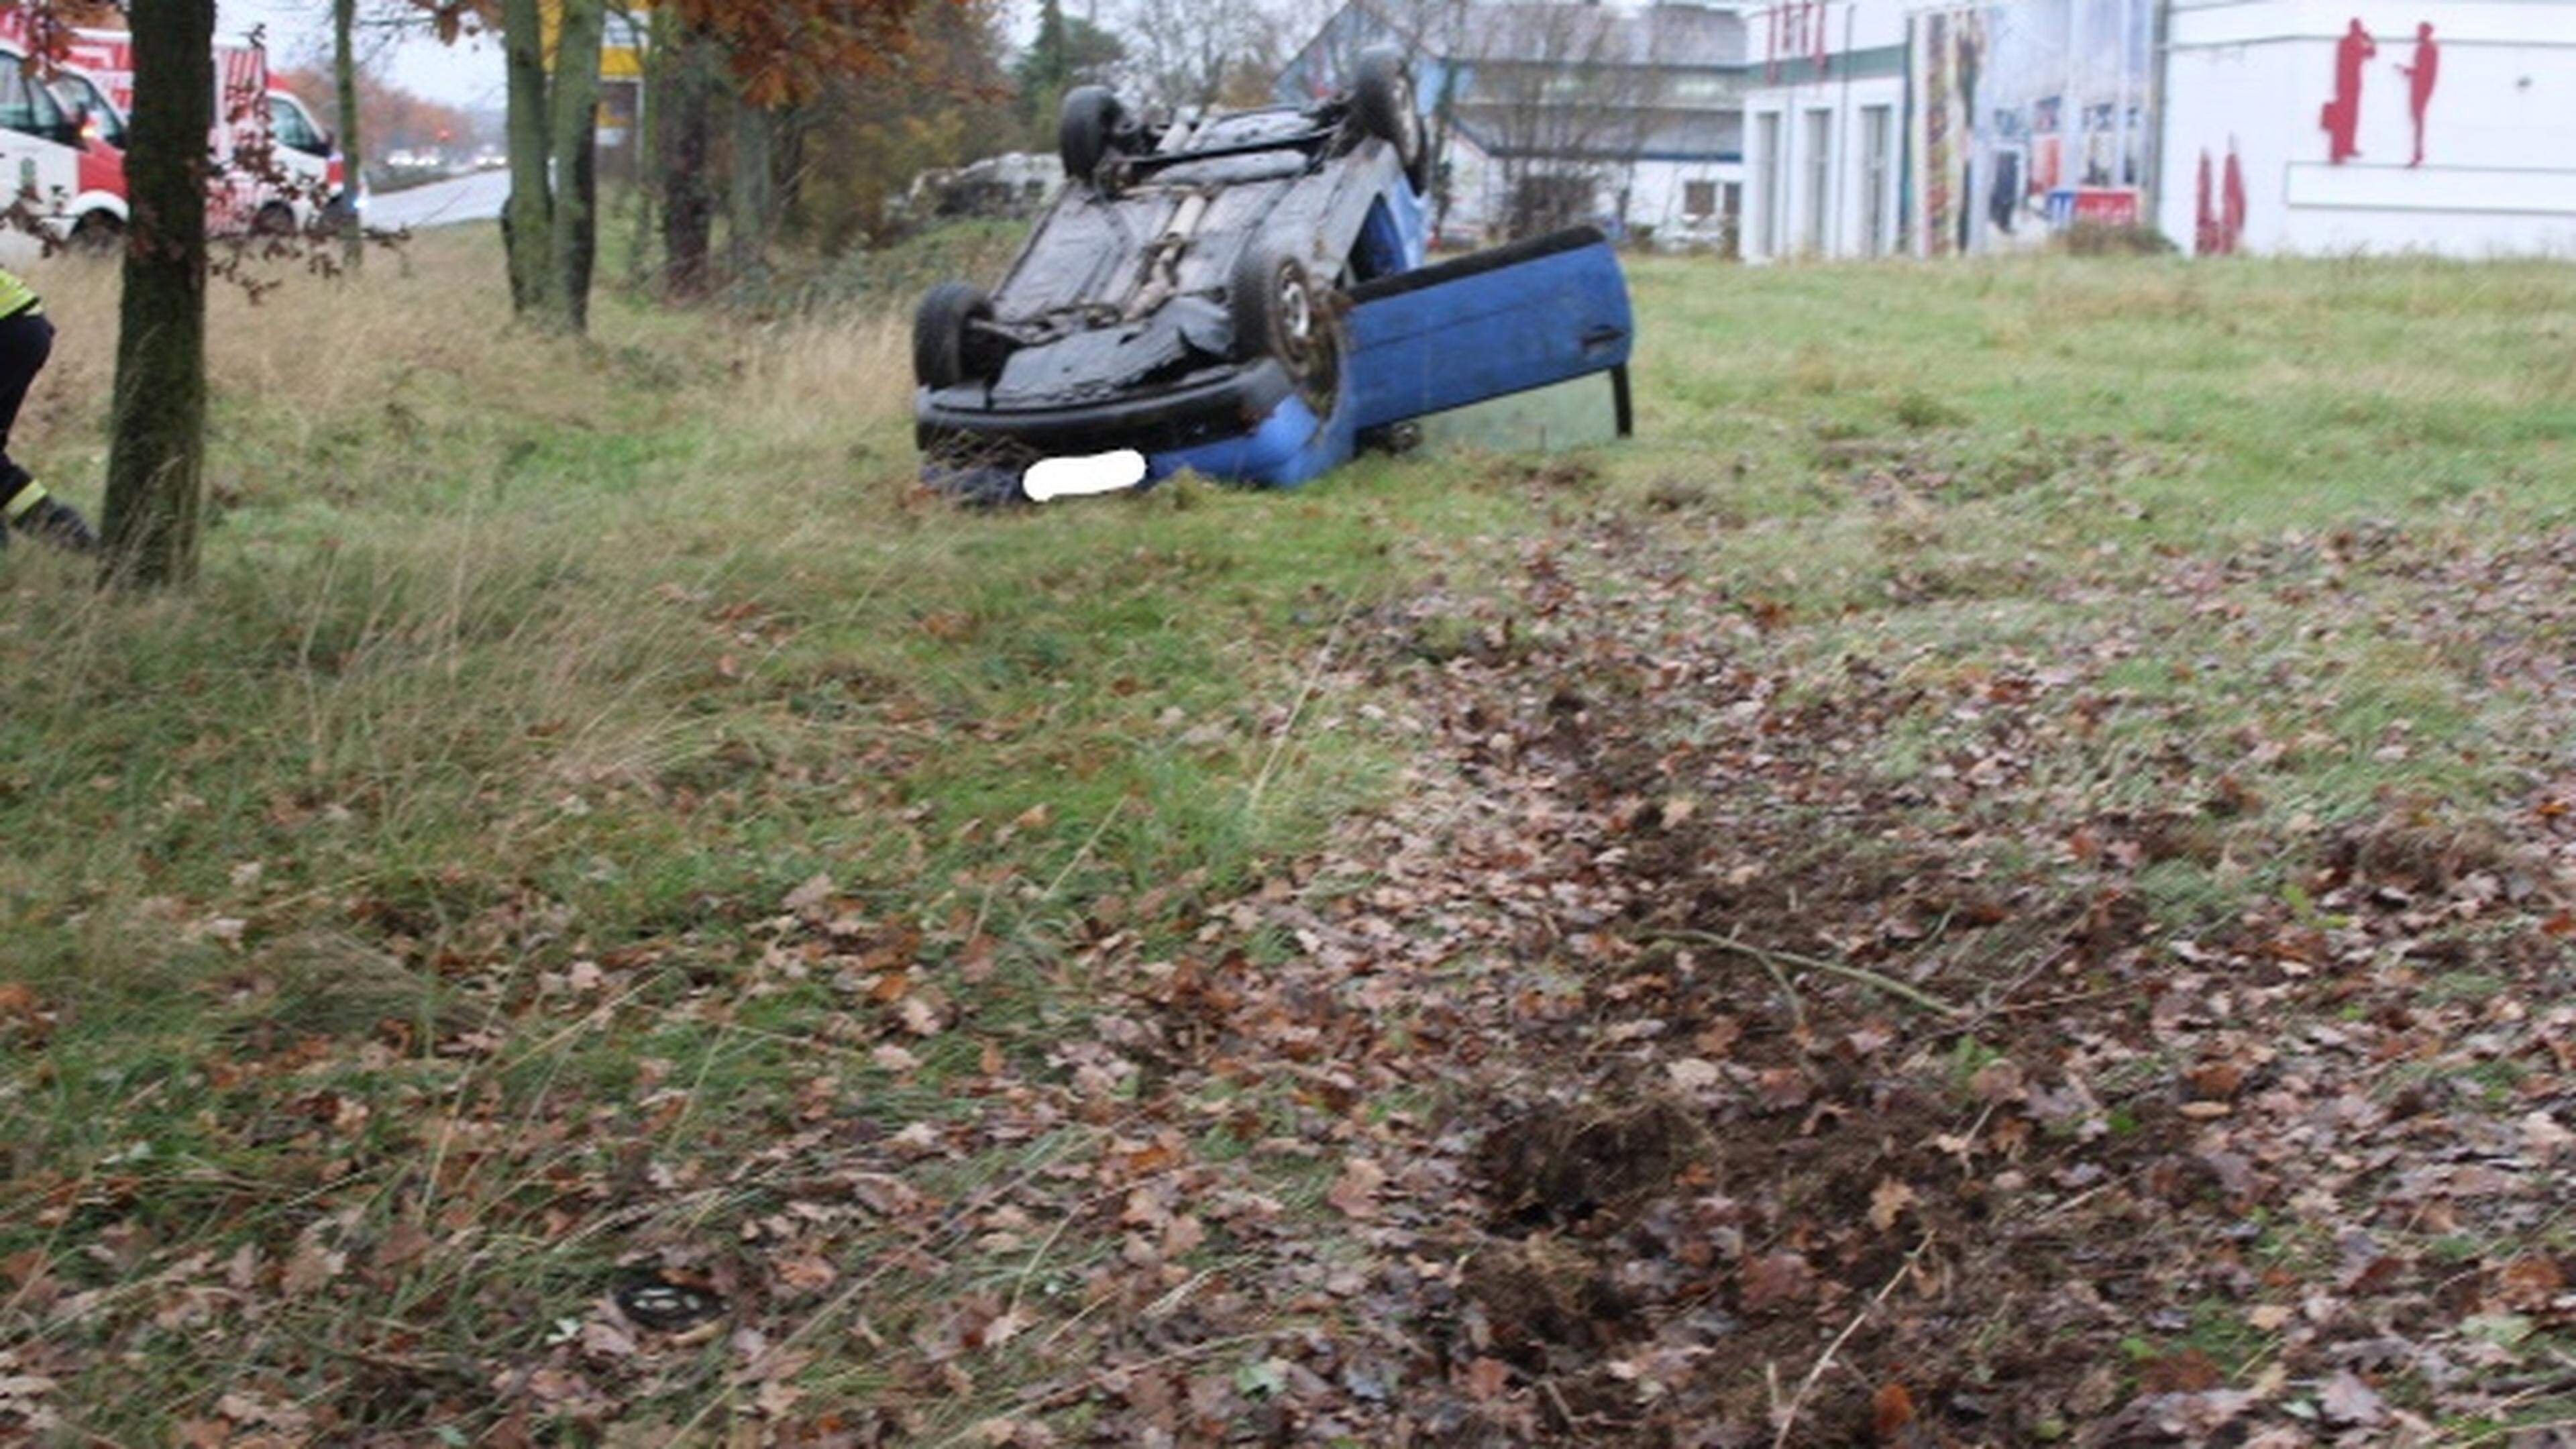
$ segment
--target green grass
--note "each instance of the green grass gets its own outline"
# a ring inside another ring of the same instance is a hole
[[[959,514],[912,491],[900,325],[863,282],[843,318],[743,324],[607,301],[594,347],[509,332],[480,246],[439,237],[345,289],[299,281],[258,311],[222,304],[212,530],[202,585],[184,598],[112,602],[23,545],[0,561],[0,981],[28,988],[42,1021],[0,1020],[0,1114],[8,1121],[0,1261],[46,1262],[60,1292],[103,1294],[88,1315],[0,1318],[0,1338],[78,1347],[90,1365],[54,1402],[84,1432],[156,1442],[247,1375],[352,1416],[475,1398],[429,1371],[378,1410],[329,1389],[351,1363],[533,1352],[640,1248],[750,1230],[797,1191],[754,1163],[820,1102],[888,1129],[968,1115],[988,1066],[1061,1083],[1052,1048],[1094,1009],[1087,945],[1111,929],[1174,942],[1393,789],[1409,744],[1360,720],[1347,621],[1439,582],[1466,597],[1574,515],[1634,516],[1727,607],[1784,610],[1768,654],[1806,671],[1865,653],[1943,690],[1982,670],[2126,640],[2095,735],[2036,745],[2038,786],[1993,808],[2150,808],[2164,789],[2146,762],[2256,736],[2297,745],[2264,778],[2265,820],[2362,818],[2396,791],[2470,807],[2494,794],[2505,746],[2567,725],[2509,692],[2461,687],[2466,662],[2403,623],[2413,585],[2325,559],[2318,540],[2363,526],[2486,550],[2576,519],[2576,278],[2558,266],[2109,260],[1755,271],[1664,259],[1638,262],[1640,440],[1604,453],[1598,489],[1554,492],[1470,456],[1367,460],[1296,496],[1177,486],[1143,498],[998,515]],[[303,1245],[399,1241],[434,1240],[369,1283],[287,1294],[234,1337],[141,1311],[175,1263],[243,1261],[264,1295]],[[89,502],[109,328],[101,278],[49,277],[68,340],[22,442]],[[2281,861],[2169,862],[2146,880],[2157,911],[2187,923],[2283,885]],[[1060,1159],[1103,1128],[1069,1121],[1004,1155],[924,1163],[910,1189],[950,1203]],[[1861,745],[1866,766],[1905,779],[1971,733],[1926,714]],[[847,927],[829,951],[774,959],[786,899],[819,874]],[[2233,612],[2166,585],[2178,558],[2244,563]],[[913,1071],[883,1065],[892,1001],[932,1011]],[[1028,1282],[1027,1248],[958,1270],[960,1289]],[[812,1370],[842,1395],[875,1389],[861,1355]],[[679,1420],[716,1393],[714,1368],[657,1402]],[[1281,1196],[1311,1205],[1330,1175],[1278,1164]],[[1284,1086],[1247,1087],[1251,1108],[1293,1132]],[[617,1216],[648,1177],[663,1197],[641,1221]],[[2325,596],[2345,628],[2303,632]]]

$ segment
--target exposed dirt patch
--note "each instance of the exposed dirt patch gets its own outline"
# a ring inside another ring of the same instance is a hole
[[[2473,1379],[2479,1318],[2547,1278],[2500,1249],[2567,1177],[2548,1067],[2576,1016],[2536,1034],[2508,1025],[2572,973],[2549,939],[2569,889],[2567,812],[2549,804],[2517,820],[2421,810],[2354,828],[2283,818],[2248,767],[2289,753],[2249,734],[2203,755],[2172,744],[2139,764],[2159,781],[2145,806],[2114,774],[2085,796],[2059,784],[2103,748],[2104,724],[2139,707],[2100,678],[2116,647],[2078,668],[2036,660],[1794,660],[1771,641],[1783,620],[1744,615],[1623,537],[1593,540],[1618,586],[1587,584],[1568,552],[1534,552],[1515,607],[1476,612],[1439,599],[1383,624],[1382,669],[1407,680],[1456,772],[1413,818],[1361,853],[1378,885],[1301,925],[1350,952],[1432,921],[1447,938],[1425,956],[1493,972],[1445,1066],[1416,1065],[1455,1084],[1510,1083],[1472,1103],[1547,1101],[1401,1148],[1478,1187],[1480,1202],[1416,1201],[1437,1238],[1464,1259],[1455,1306],[1420,1305],[1413,1322],[1452,1351],[1442,1377],[1453,1423],[1504,1441],[1676,1444],[1873,1443],[2404,1442],[2432,1436],[2436,1400]],[[2440,1132],[2553,1144],[2502,1169],[2443,1166],[2422,1153]],[[2242,877],[2249,859],[2284,863],[2286,891],[2196,908],[2169,883]],[[2175,589],[2196,596],[2266,577],[2175,560]],[[1444,651],[1427,675],[1409,643],[1428,622],[1486,647]],[[1928,741],[1902,772],[1881,772],[1866,744],[1898,732]],[[2482,1032],[2519,1065],[2485,1065],[2455,1045]]]
[[[1487,1131],[1474,1154],[1477,1174],[1494,1206],[1498,1224],[1518,1228],[1579,1225],[1601,1213],[1622,1217],[1645,1200],[1677,1190],[1687,1175],[1709,1184],[1715,1145],[1701,1116],[1676,1101],[1657,1099],[1622,1109],[1543,1104]]]
[[[1527,1370],[1545,1371],[1558,1364],[1561,1353],[1591,1354],[1615,1347],[1633,1325],[1633,1305],[1624,1297],[1601,1256],[1548,1234],[1491,1244],[1468,1259],[1461,1289],[1467,1304],[1469,1341]]]

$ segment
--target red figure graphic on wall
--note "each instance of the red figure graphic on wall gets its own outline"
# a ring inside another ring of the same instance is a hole
[[[2248,212],[2244,175],[2234,139],[2231,135],[2224,171],[2220,222],[2222,254],[2234,255],[2240,247]]]
[[[2359,156],[2356,141],[2365,63],[2376,55],[2376,43],[2359,18],[2353,18],[2346,34],[2337,43],[2335,93],[2322,110],[2321,123],[2330,136],[2330,161],[2336,165]]]
[[[2425,158],[2424,142],[2426,113],[2437,84],[2439,67],[2439,46],[2433,38],[2434,30],[2429,22],[2419,24],[2412,64],[2396,67],[2409,78],[2414,147],[2410,167],[2421,167]]]
[[[2196,182],[2195,255],[2215,255],[2219,248],[2219,226],[2214,197],[2213,163],[2210,152],[2204,147],[2199,156]]]

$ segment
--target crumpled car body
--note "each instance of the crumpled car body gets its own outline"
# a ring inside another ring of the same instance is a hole
[[[1422,136],[1401,80],[1310,106],[1241,112],[1185,127],[1117,132],[1122,113],[1100,94],[1067,98],[1065,161],[1074,180],[1040,221],[1007,274],[989,297],[959,282],[933,289],[915,322],[917,436],[932,486],[980,502],[1025,497],[1030,468],[1047,460],[1123,456],[1136,484],[1185,470],[1245,484],[1294,487],[1345,461],[1362,442],[1417,416],[1604,370],[1623,382],[1634,326],[1616,256],[1597,232],[1578,231],[1426,267]]]

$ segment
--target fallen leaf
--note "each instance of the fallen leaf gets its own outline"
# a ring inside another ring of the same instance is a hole
[[[1696,1091],[1716,1086],[1722,1079],[1722,1071],[1715,1063],[1699,1058],[1682,1058],[1668,1063],[1666,1070],[1675,1087],[1684,1091]]]
[[[1909,1392],[1900,1382],[1889,1382],[1876,1391],[1872,1398],[1872,1423],[1875,1436],[1881,1443],[1892,1443],[1916,1419],[1916,1411]]]
[[[919,1037],[929,1037],[937,1034],[942,1026],[940,1014],[935,1006],[921,997],[915,995],[905,997],[896,1007],[897,1014],[906,1030]]]
[[[591,1357],[607,1359],[621,1359],[631,1357],[637,1348],[634,1340],[620,1328],[603,1320],[594,1319],[584,1324],[580,1336],[581,1350]]]
[[[2206,1352],[2196,1348],[2189,1348],[2177,1353],[2147,1360],[2139,1367],[2140,1386],[2150,1394],[2195,1394],[2218,1388],[2225,1378],[2215,1362]]]
[[[1812,1267],[1804,1256],[1793,1252],[1782,1252],[1755,1257],[1746,1262],[1740,1272],[1741,1303],[1745,1311],[1752,1312],[1783,1306],[1805,1299],[1813,1290],[1814,1278]]]
[[[2566,1285],[2565,1275],[2553,1260],[2544,1256],[2526,1255],[2510,1262],[2497,1272],[2493,1301],[2508,1310],[2537,1311],[2547,1309]]]
[[[800,916],[809,915],[828,902],[837,890],[829,873],[818,873],[787,894],[781,903],[782,909],[788,913]]]
[[[2563,1127],[2548,1111],[2534,1111],[2521,1119],[2520,1127],[2525,1149],[2542,1162],[2552,1161],[2569,1143],[2576,1143],[2576,1134]]]
[[[1891,1230],[1906,1210],[1918,1202],[1917,1194],[1906,1184],[1891,1177],[1880,1180],[1872,1195],[1869,1216],[1873,1225],[1881,1232]]]
[[[838,1272],[829,1262],[818,1256],[803,1255],[784,1259],[775,1264],[775,1271],[781,1284],[792,1292],[802,1294],[818,1293],[837,1281]]]
[[[1035,1323],[1034,1317],[1011,1308],[984,1325],[977,1337],[979,1344],[986,1349],[1000,1348]]]
[[[2381,1396],[2348,1368],[2337,1372],[2327,1383],[2320,1396],[2320,1408],[2329,1421],[2341,1424],[2368,1427],[2386,1420],[2387,1411]]]
[[[1377,1210],[1376,1196],[1386,1179],[1383,1169],[1369,1159],[1354,1158],[1347,1161],[1340,1176],[1326,1194],[1326,1202],[1345,1214],[1355,1218],[1372,1216]]]
[[[338,1278],[347,1266],[347,1254],[325,1248],[309,1238],[298,1243],[283,1271],[280,1287],[291,1297],[310,1294]]]

